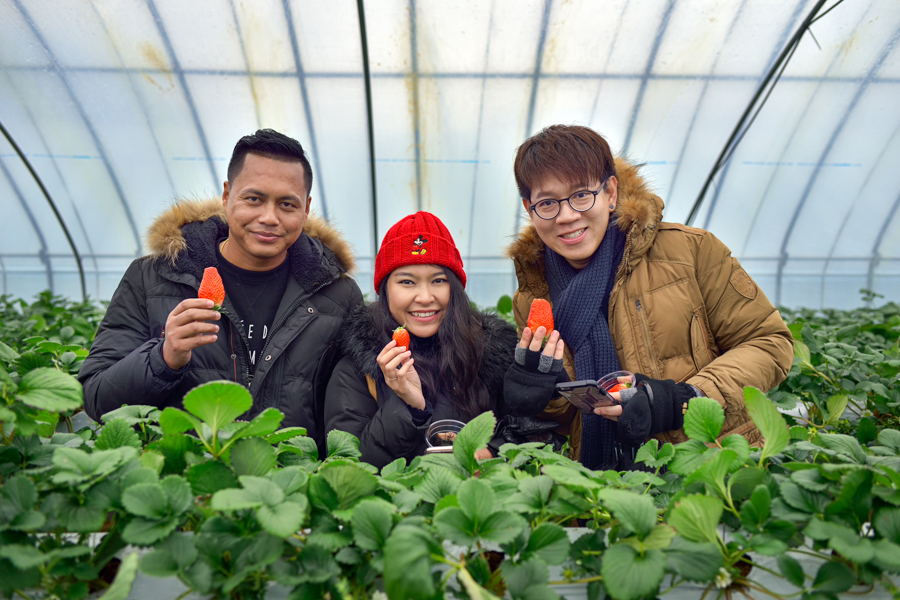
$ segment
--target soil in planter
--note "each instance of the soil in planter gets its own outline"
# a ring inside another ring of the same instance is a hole
[[[112,584],[118,572],[121,562],[121,560],[117,558],[112,558],[106,563],[100,571],[98,578],[89,582],[89,591],[92,593],[106,589]],[[101,582],[105,582],[105,586]]]

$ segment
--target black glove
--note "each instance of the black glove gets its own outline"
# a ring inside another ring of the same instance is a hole
[[[690,399],[699,396],[697,388],[686,383],[676,383],[672,380],[660,380],[652,379],[641,374],[636,374],[637,384],[630,392],[623,391],[623,411],[617,422],[618,437],[621,443],[631,446],[638,446],[651,436],[662,432],[681,429],[684,421],[684,412]]]
[[[556,394],[556,383],[569,381],[568,375],[564,368],[562,359],[554,359],[539,352],[516,346],[515,353],[515,362],[509,367],[504,380],[504,402],[508,413],[517,416],[533,416],[544,410],[549,402]]]

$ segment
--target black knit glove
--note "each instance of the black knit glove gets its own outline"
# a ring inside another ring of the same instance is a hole
[[[507,411],[514,416],[533,416],[544,410],[551,399],[556,395],[556,383],[569,381],[568,375],[563,367],[563,359],[555,359],[540,352],[516,346],[515,353],[515,362],[509,367],[504,380],[504,401]]]
[[[684,421],[684,411],[690,399],[699,395],[697,388],[686,383],[676,383],[672,380],[660,380],[652,379],[641,374],[636,374],[637,384],[634,389],[622,391],[623,411],[617,422],[619,442],[632,446],[638,446],[651,436],[662,432],[681,429]]]

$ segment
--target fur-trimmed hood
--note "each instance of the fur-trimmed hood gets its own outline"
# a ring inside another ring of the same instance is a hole
[[[664,204],[661,199],[650,191],[646,183],[639,173],[640,165],[634,165],[622,158],[617,158],[615,162],[617,171],[618,191],[618,199],[614,215],[621,230],[628,232],[624,260],[631,268],[642,258],[654,241],[662,216]],[[506,255],[514,260],[520,288],[529,289],[537,297],[546,297],[548,293],[545,274],[544,257],[545,245],[532,224],[528,223],[519,233],[516,238],[506,249]]]
[[[179,200],[157,217],[147,230],[146,244],[153,259],[167,263],[174,271],[188,273],[200,279],[204,268],[215,264],[215,242],[229,233],[221,198],[202,200]],[[292,274],[306,287],[314,284],[313,280],[327,275],[326,271],[351,274],[355,268],[355,261],[351,248],[338,231],[316,216],[310,216],[304,226],[302,235],[289,249]]]
[[[383,375],[376,361],[377,356],[390,340],[377,328],[373,313],[381,308],[375,303],[355,309],[347,319],[342,344],[344,353],[354,364],[360,374],[369,376],[378,381],[383,380]],[[480,378],[489,389],[502,388],[503,379],[512,361],[513,350],[517,340],[515,327],[492,313],[481,313],[482,325],[485,335],[485,348],[482,364],[479,371]]]

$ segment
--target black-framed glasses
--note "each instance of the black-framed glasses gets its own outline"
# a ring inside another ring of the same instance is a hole
[[[574,211],[581,212],[586,212],[595,206],[597,195],[606,188],[606,181],[605,179],[597,191],[585,190],[577,191],[567,198],[562,200],[552,199],[545,199],[533,204],[529,208],[539,217],[546,220],[555,219],[559,214],[561,210],[561,204],[566,201]]]

